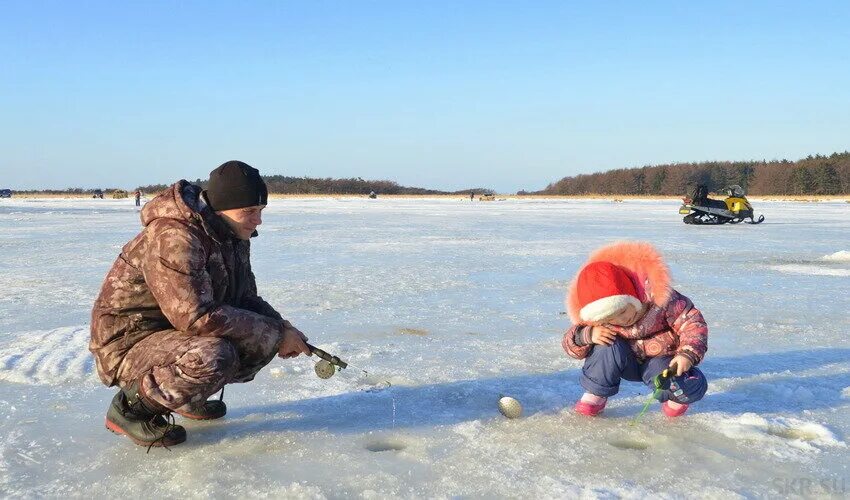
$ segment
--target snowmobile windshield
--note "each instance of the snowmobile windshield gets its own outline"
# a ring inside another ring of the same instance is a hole
[[[743,188],[737,185],[732,185],[727,188],[727,190],[729,194],[729,196],[736,197],[744,197],[745,194]]]

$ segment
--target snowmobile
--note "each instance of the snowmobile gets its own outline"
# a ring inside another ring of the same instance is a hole
[[[758,224],[764,221],[764,216],[760,215],[758,219],[754,218],[753,208],[746,198],[744,191],[740,186],[736,185],[729,186],[726,190],[727,197],[723,200],[709,198],[707,186],[698,184],[690,197],[683,198],[683,203],[678,212],[686,216],[682,219],[686,224],[713,225],[728,223],[735,224],[742,222],[746,222],[750,224]]]

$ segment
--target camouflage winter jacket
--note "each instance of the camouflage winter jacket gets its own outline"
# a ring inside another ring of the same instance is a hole
[[[145,229],[125,245],[106,277],[92,312],[90,350],[94,355],[100,379],[109,386],[116,384],[116,373],[126,353],[133,345],[156,331],[174,329],[188,335],[214,336],[232,339],[237,347],[242,340],[267,336],[280,337],[283,325],[281,315],[257,294],[255,280],[249,260],[250,241],[236,239],[225,221],[218,216],[201,200],[201,188],[182,180],[145,205],[140,218]]]

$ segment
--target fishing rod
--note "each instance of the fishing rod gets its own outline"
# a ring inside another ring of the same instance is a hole
[[[338,367],[340,370],[348,367],[348,364],[342,360],[337,356],[331,354],[306,342],[306,344],[311,353],[317,356],[329,364],[334,367]],[[326,376],[321,378],[327,378]]]
[[[633,419],[630,425],[634,426],[645,413],[652,402],[660,396],[661,392],[670,388],[670,384],[672,380],[676,375],[677,370],[677,366],[673,364],[664,369],[660,374],[656,375],[653,379],[653,390],[639,414]]]
[[[306,344],[311,353],[320,358],[320,360],[314,364],[314,370],[317,376],[323,379],[329,379],[338,371],[351,367],[362,372],[367,378],[370,374],[364,369],[349,364],[338,357],[308,343]],[[383,383],[388,387],[392,385],[390,382],[385,380]]]

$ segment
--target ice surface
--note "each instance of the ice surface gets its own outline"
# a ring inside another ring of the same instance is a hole
[[[321,346],[353,365],[327,381],[316,378],[310,359],[276,360],[251,383],[227,386],[228,417],[217,422],[186,422],[188,442],[171,450],[145,450],[103,429],[103,417],[113,391],[99,384],[86,346],[90,307],[105,274],[123,244],[139,230],[138,212],[129,200],[32,200],[0,199],[0,497],[78,496],[221,497],[375,498],[398,497],[679,497],[736,498],[786,496],[798,479],[813,481],[813,495],[848,496],[838,488],[849,483],[850,383],[850,204],[756,202],[756,212],[767,216],[764,224],[705,227],[683,225],[676,201],[514,200],[484,203],[460,199],[320,199],[272,200],[251,252],[261,294]],[[702,366],[710,381],[709,393],[683,419],[668,422],[655,404],[637,425],[630,425],[648,394],[640,384],[624,384],[601,418],[587,419],[570,411],[582,391],[577,381],[581,363],[567,358],[558,344],[567,323],[562,296],[570,279],[591,249],[615,239],[650,239],[668,256],[677,289],[691,297],[704,313],[711,329],[709,354]],[[507,394],[523,403],[523,417],[511,421],[498,414],[498,396]]]

